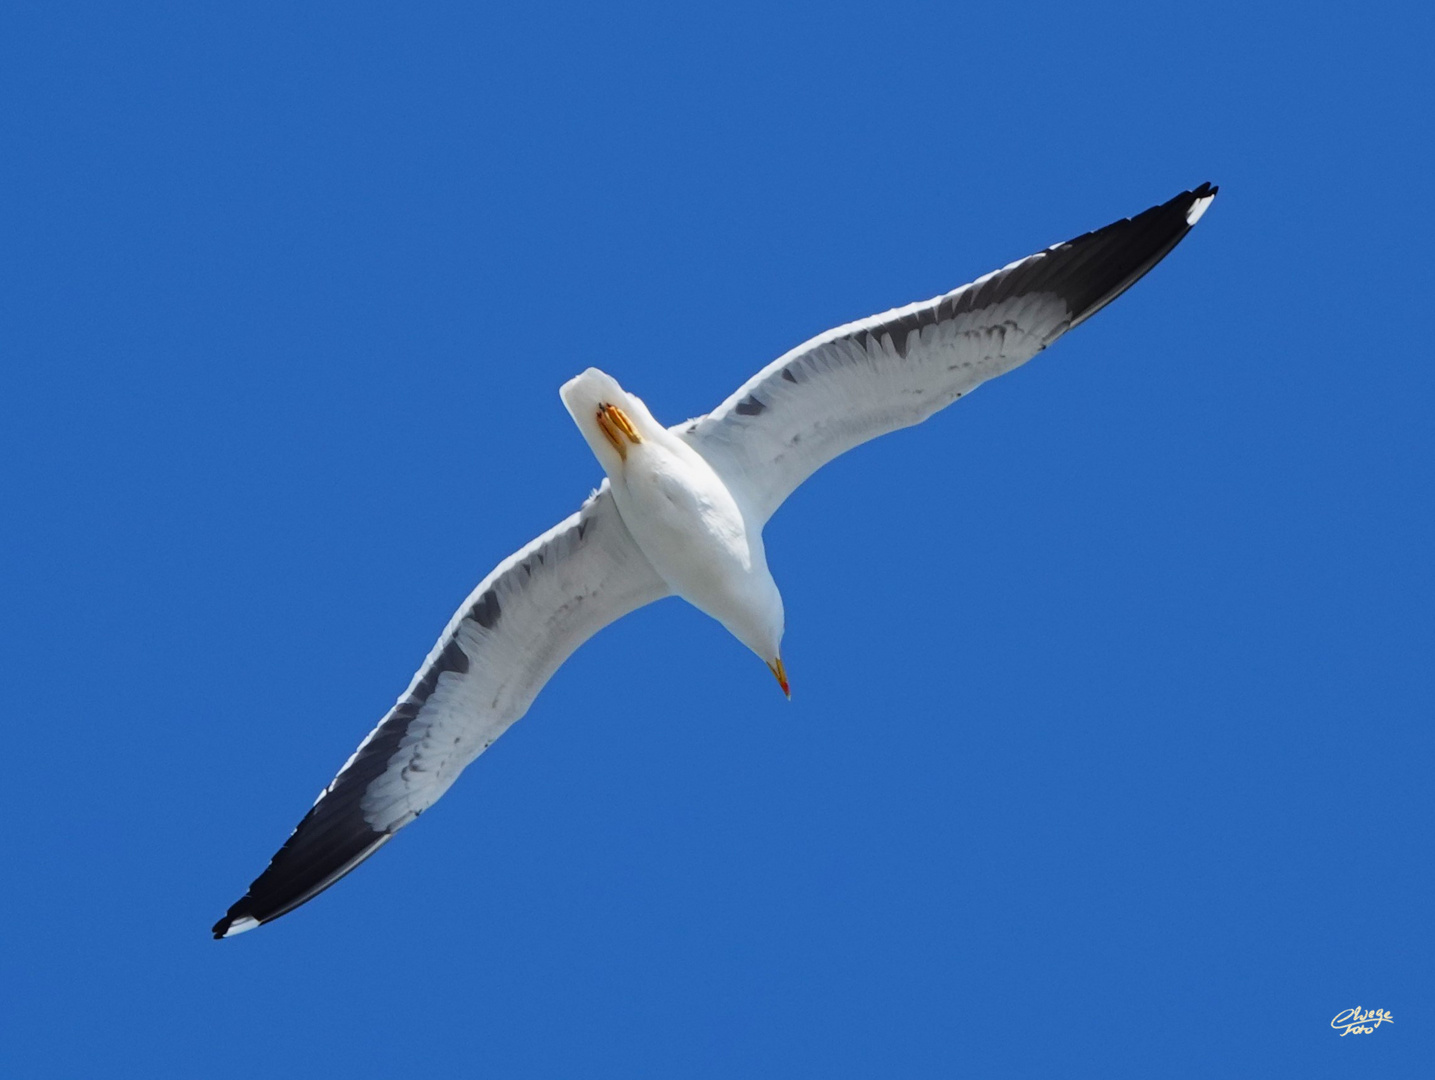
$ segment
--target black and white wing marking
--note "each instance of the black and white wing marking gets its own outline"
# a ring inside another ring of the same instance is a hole
[[[579,511],[502,562],[467,598],[399,701],[364,740],[246,893],[212,929],[217,938],[243,932],[291,911],[340,879],[442,796],[461,771],[524,714],[544,683],[581,643],[622,615],[668,594],[668,588],[639,551],[615,507],[607,482]]]
[[[710,414],[672,429],[703,455],[731,487],[747,496],[751,508],[765,521],[798,485],[825,463],[871,438],[920,422],[989,379],[1015,368],[1116,298],[1161,260],[1189,231],[1214,199],[1218,188],[1206,183],[1147,211],[1022,259],[945,295],[841,326],[815,337],[764,368]]]

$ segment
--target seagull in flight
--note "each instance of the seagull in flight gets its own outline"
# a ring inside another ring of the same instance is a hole
[[[245,932],[294,910],[345,876],[438,800],[469,764],[527,711],[540,690],[573,650],[609,623],[664,596],[678,595],[717,620],[758,656],[790,697],[781,649],[784,627],[783,599],[767,565],[762,528],[791,492],[822,465],[871,438],[921,422],[990,379],[1020,366],[1123,293],[1175,247],[1210,206],[1218,190],[1208,182],[1134,216],[1028,256],[941,296],[828,330],[768,364],[708,415],[667,428],[611,376],[591,367],[561,387],[561,399],[607,475],[600,488],[572,515],[500,563],[467,597],[398,701],[356,749],[243,897],[212,928],[217,939]]]

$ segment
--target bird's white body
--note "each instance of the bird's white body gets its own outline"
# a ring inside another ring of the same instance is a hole
[[[686,442],[656,421],[640,398],[623,390],[611,376],[592,367],[562,386],[562,400],[608,475],[616,506],[638,549],[673,592],[714,618],[769,664],[778,661],[783,627],[782,597],[768,568],[762,538],[762,520],[746,504],[749,500],[720,477],[711,464]],[[621,453],[603,432],[597,417],[604,406],[620,408],[635,429],[637,441],[624,438]]]

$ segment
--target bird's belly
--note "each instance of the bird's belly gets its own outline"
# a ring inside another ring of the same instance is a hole
[[[674,592],[712,615],[733,592],[738,583],[753,573],[755,561],[761,561],[761,538],[750,534],[735,500],[705,462],[695,466],[666,454],[640,455],[630,454],[622,486],[614,484],[614,495],[623,519],[640,550]]]

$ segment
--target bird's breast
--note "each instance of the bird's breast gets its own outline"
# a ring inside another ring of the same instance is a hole
[[[621,484],[614,483],[614,493],[620,513],[639,548],[662,577],[680,595],[707,611],[761,564],[765,572],[760,534],[751,533],[733,496],[710,466],[693,452],[690,458],[650,440],[632,449],[626,461]]]

